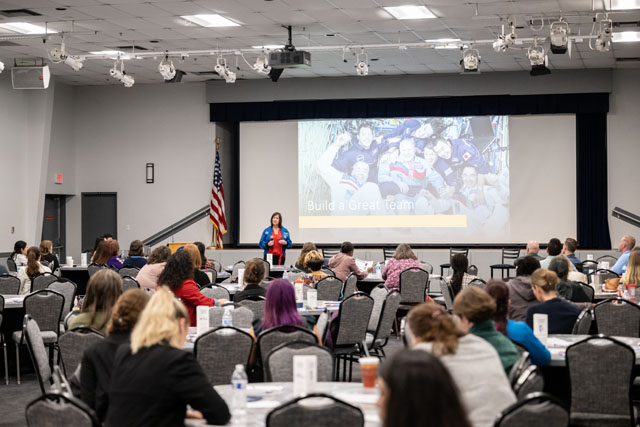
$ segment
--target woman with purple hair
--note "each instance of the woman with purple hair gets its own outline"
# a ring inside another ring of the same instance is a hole
[[[317,335],[319,335],[314,323],[314,317],[301,317],[297,310],[294,287],[290,282],[284,279],[276,279],[270,283],[267,290],[264,315],[263,319],[256,319],[253,323],[253,330],[256,337],[262,332],[275,327],[285,325],[293,325],[312,330]]]

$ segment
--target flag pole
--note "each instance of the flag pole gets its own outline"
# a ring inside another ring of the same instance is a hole
[[[211,249],[219,249],[217,242],[218,242],[217,237],[217,229],[215,225],[212,225],[212,229],[211,244],[209,247]],[[220,148],[221,137],[217,137],[215,138],[216,150],[216,154],[217,154]]]

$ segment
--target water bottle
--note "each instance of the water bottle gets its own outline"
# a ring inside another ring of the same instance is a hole
[[[380,277],[381,275],[382,268],[380,263],[377,263],[376,265],[375,272],[376,276]]]
[[[230,327],[233,326],[231,310],[227,307],[226,308],[225,306],[224,311],[222,318],[222,326],[226,327]]]
[[[246,414],[247,398],[247,390],[248,378],[243,365],[241,364],[237,364],[231,378],[232,391],[231,412],[237,422],[242,421],[237,417],[241,417]]]
[[[283,279],[289,281],[289,276],[288,271],[285,270],[283,274]]]

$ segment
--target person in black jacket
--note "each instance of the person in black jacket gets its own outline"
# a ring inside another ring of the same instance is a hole
[[[253,258],[246,263],[243,279],[245,286],[242,291],[235,294],[233,300],[236,304],[240,301],[254,297],[265,297],[267,290],[260,285],[266,275],[266,268],[263,260],[257,258]]]
[[[150,299],[150,295],[142,289],[131,289],[122,294],[118,299],[112,311],[112,321],[107,331],[108,335],[105,339],[92,345],[84,351],[80,373],[81,397],[84,402],[95,411],[100,420],[104,421],[108,406],[108,388],[117,349],[123,344],[128,345],[131,331],[137,322],[138,318]]]
[[[105,427],[183,426],[185,417],[192,418],[204,418],[209,424],[224,425],[230,420],[230,414],[227,405],[210,384],[204,372],[192,353],[183,350],[189,326],[189,315],[183,304],[165,287],[159,287],[143,312],[131,335],[131,346],[121,346],[116,354],[109,390],[109,405],[105,423]],[[187,411],[187,404],[194,410]]]
[[[193,265],[194,271],[194,280],[200,289],[210,284],[211,282],[208,275],[203,271],[201,270],[202,264],[200,253],[196,245],[189,243],[184,246],[184,250],[188,252],[191,257]]]
[[[51,272],[55,272],[60,266],[59,260],[56,255],[52,253],[52,241],[48,240],[42,240],[39,247],[41,254],[41,259],[48,262]]]
[[[559,280],[555,272],[542,268],[535,271],[531,277],[532,290],[540,304],[530,307],[527,311],[526,318],[526,322],[534,331],[533,318],[534,314],[546,314],[548,317],[548,334],[571,334],[575,323],[580,313],[580,309],[574,304],[559,297],[556,291],[556,286]]]

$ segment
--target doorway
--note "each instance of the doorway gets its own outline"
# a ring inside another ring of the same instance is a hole
[[[51,240],[53,247],[53,253],[57,256],[60,261],[66,259],[66,212],[65,208],[66,202],[66,195],[45,195],[44,211],[42,233],[42,240]]]
[[[117,193],[113,193],[82,193],[81,197],[81,208],[82,212],[81,216],[82,252],[92,252],[96,238],[110,232],[114,239],[117,239]]]

